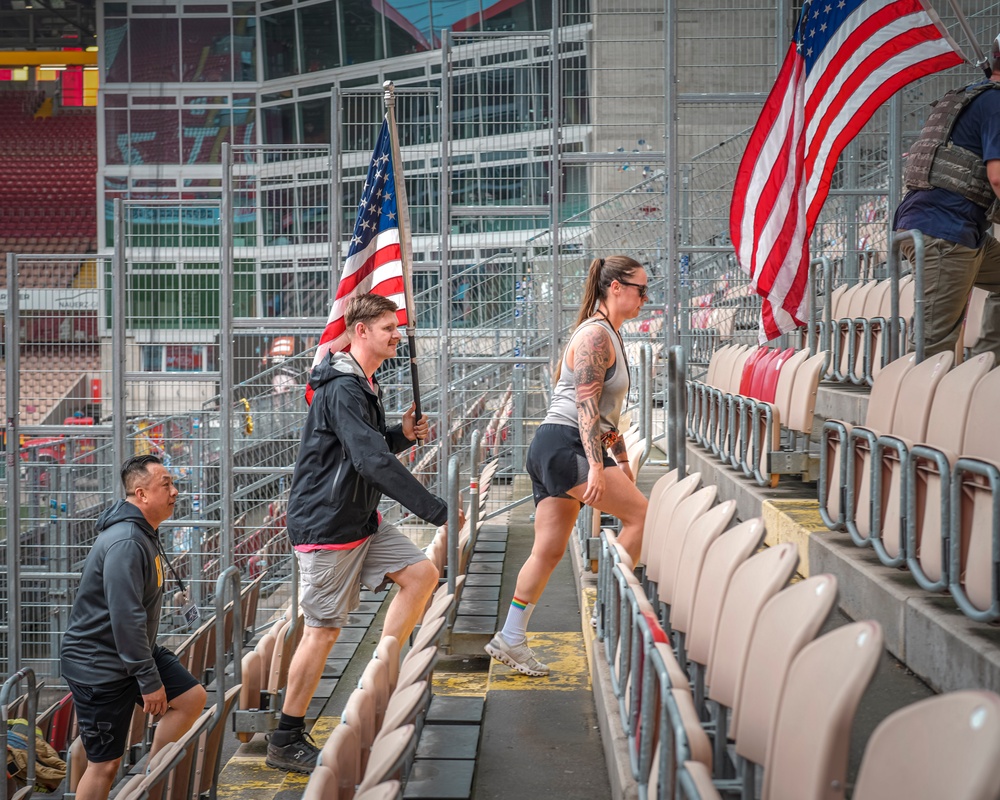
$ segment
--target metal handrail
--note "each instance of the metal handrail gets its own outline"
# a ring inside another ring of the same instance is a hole
[[[26,786],[13,794],[10,800],[27,800],[34,792],[36,767],[36,752],[35,729],[37,718],[37,708],[38,694],[34,670],[29,667],[23,667],[7,679],[0,690],[0,740],[4,754],[6,754],[8,735],[8,709],[14,687],[26,680],[28,685],[27,700],[27,715],[28,731],[26,736],[27,742],[27,767]],[[7,773],[0,783],[0,800],[7,800]]]

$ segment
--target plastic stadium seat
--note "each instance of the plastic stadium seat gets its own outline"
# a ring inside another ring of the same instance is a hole
[[[685,634],[690,630],[693,609],[697,590],[706,557],[710,548],[728,526],[736,513],[736,500],[729,500],[718,504],[694,520],[690,525],[684,539],[676,571],[674,593],[670,619],[672,629]]]
[[[1000,404],[1000,369],[994,369],[978,382],[972,394],[959,461],[953,470],[950,588],[966,614],[985,622],[1000,617],[1000,588],[997,584],[996,567],[998,556],[993,534],[1000,526],[995,509],[994,482],[1000,462],[1000,415],[996,412]],[[983,475],[969,470],[974,467],[981,467]]]
[[[715,502],[718,490],[714,484],[698,490],[678,504],[671,518],[668,529],[663,533],[660,557],[659,578],[657,582],[657,596],[660,602],[669,607],[674,602],[674,588],[676,584],[681,555],[688,532],[694,522],[709,510]]]
[[[352,800],[361,776],[359,740],[357,730],[342,722],[333,731],[321,750],[319,763],[329,767],[336,776],[338,791],[337,795],[325,795],[336,800]]]
[[[859,500],[853,508],[846,508],[848,529],[853,523],[859,538],[870,535],[875,552],[883,562],[890,566],[898,566],[905,561],[905,546],[902,520],[905,516],[905,498],[901,463],[914,443],[923,441],[935,391],[954,361],[953,353],[940,353],[917,365],[903,377],[890,429],[878,438],[871,465],[874,474],[870,481],[880,489],[877,506],[866,476],[853,480]],[[876,516],[870,518],[869,507]],[[865,445],[858,441],[859,450]]]
[[[645,582],[648,588],[660,579],[660,566],[664,540],[670,529],[670,522],[679,504],[693,493],[701,481],[701,472],[696,472],[678,481],[666,489],[656,507],[651,529],[647,531],[644,527],[644,538],[649,537],[648,555],[646,559]]]
[[[928,591],[939,591],[949,588],[949,563],[945,547],[950,531],[950,467],[964,444],[968,410],[975,387],[993,367],[995,359],[992,353],[983,353],[961,364],[942,379],[936,391],[927,424],[925,443],[911,448],[906,466],[906,481],[915,487],[906,516],[907,550],[907,564],[918,583]]]
[[[349,697],[340,721],[353,728],[358,734],[360,764],[363,772],[366,767],[372,744],[378,729],[376,718],[376,710],[375,699],[372,693],[361,687],[353,691]]]
[[[372,696],[375,719],[374,729],[376,733],[380,730],[390,695],[388,668],[384,662],[373,658],[366,666],[357,685],[365,690]]]
[[[727,590],[735,572],[759,547],[765,534],[764,522],[758,517],[743,522],[723,534],[713,542],[705,557],[693,605],[690,624],[685,643],[689,660],[703,669],[708,663],[711,649],[717,630]]]
[[[738,696],[743,669],[757,617],[764,604],[786,584],[793,574],[798,563],[798,556],[795,544],[785,543],[767,549],[753,556],[737,568],[727,589],[708,663],[706,678],[709,698],[725,707],[732,707]]]
[[[846,457],[848,437],[854,426],[844,421],[832,419],[824,423],[821,445],[820,511],[825,523],[832,529],[840,529],[844,524],[845,517],[843,504],[846,491],[847,462]],[[877,432],[890,430],[903,377],[916,366],[915,356],[909,355],[898,359],[883,370],[873,385],[868,403],[864,427]],[[853,472],[855,476],[868,474],[870,467],[870,450],[866,449],[857,453],[863,464],[856,465]],[[854,485],[855,494],[863,489],[860,485]]]
[[[747,657],[738,699],[734,707],[731,727],[737,755],[761,766],[766,762],[768,735],[778,708],[782,688],[793,660],[802,648],[816,637],[834,607],[837,595],[837,581],[834,575],[820,574],[790,586],[774,595],[763,607],[757,620]]]
[[[650,491],[644,525],[640,558],[640,563],[646,564],[648,557],[650,541],[652,537],[653,522],[660,502],[666,491],[678,481],[679,470],[674,469],[657,479]]]
[[[842,799],[846,783],[850,734],[856,709],[882,655],[883,637],[881,627],[875,621],[863,621],[844,626],[819,638],[803,648],[793,662],[781,697],[779,710],[770,734],[764,777],[762,800],[800,800],[805,797],[821,800]]]
[[[934,800],[945,797],[951,800],[992,800],[1000,795],[1000,760],[996,757],[1000,749],[1000,697],[989,691],[958,691],[929,698],[900,709],[885,719],[872,734],[866,746],[853,793],[854,800],[878,800],[889,797],[904,797],[908,800]]]

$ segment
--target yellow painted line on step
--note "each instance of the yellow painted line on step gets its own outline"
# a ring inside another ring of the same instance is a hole
[[[221,800],[271,800],[280,791],[288,790],[303,791],[308,781],[309,775],[294,773],[288,773],[267,766],[264,759],[264,749],[258,754],[235,754],[226,764],[219,775],[218,796]],[[317,718],[310,732],[318,747],[322,748],[333,730],[339,724],[340,716],[326,716]]]
[[[809,536],[829,532],[819,513],[819,505],[817,500],[769,500],[762,503],[762,514],[766,528],[765,543],[771,546],[786,542],[795,543],[799,553],[798,573],[807,578],[810,573],[808,549]]]
[[[572,691],[581,689],[590,690],[591,686],[589,670],[581,631],[570,632],[529,633],[529,644],[539,661],[550,666],[550,675],[543,677],[528,677],[492,659],[491,658],[488,691],[523,690]]]
[[[294,790],[300,793],[305,790],[309,775],[283,772],[267,766],[262,755],[247,756],[234,755],[226,764],[219,777],[218,796],[221,800],[271,800],[280,790]]]
[[[485,696],[487,690],[488,672],[481,671],[468,673],[440,672],[436,671],[433,676],[433,688],[434,694],[452,696]]]

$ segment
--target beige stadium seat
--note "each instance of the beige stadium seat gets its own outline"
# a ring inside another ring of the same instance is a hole
[[[670,528],[670,523],[676,509],[684,499],[688,498],[697,488],[701,480],[701,472],[695,472],[675,483],[666,489],[657,505],[649,533],[649,543],[644,580],[647,588],[657,583],[660,578],[660,567],[663,544]],[[644,526],[644,540],[647,534]]]
[[[694,761],[685,761],[679,777],[679,800],[721,800],[721,796],[713,783],[711,772],[704,764]]]
[[[261,657],[258,651],[250,651],[243,656],[241,668],[242,674],[242,683],[239,698],[239,710],[259,710],[261,705]],[[249,742],[253,737],[253,732],[237,732],[237,738],[243,743]]]
[[[395,780],[390,780],[371,787],[360,793],[355,796],[355,800],[397,800],[402,797],[400,781]]]
[[[770,735],[764,774],[762,800],[801,800],[806,797],[816,800],[839,800],[844,797],[851,729],[857,707],[874,673],[883,650],[883,633],[877,622],[863,621],[846,625],[819,638],[804,647],[792,663],[781,698],[779,709]]]
[[[438,657],[437,647],[427,647],[420,651],[410,650],[402,661],[396,692],[418,682],[429,682],[433,674],[433,669]]]
[[[854,800],[880,800],[896,796],[908,800],[994,800],[1000,793],[1000,696],[988,691],[958,691],[929,698],[900,709],[885,719],[872,734],[865,749],[853,795]]]
[[[735,572],[728,588],[710,654],[706,675],[707,695],[714,705],[713,716],[718,720],[726,719],[722,709],[732,708],[738,697],[747,655],[757,619],[765,603],[785,586],[792,576],[798,563],[798,553],[794,544],[785,543],[766,549],[744,562]],[[721,768],[723,751],[726,741],[725,724],[720,724],[715,739],[717,757],[716,762]]]
[[[388,668],[382,661],[373,658],[365,667],[358,684],[360,688],[364,689],[372,696],[375,720],[374,730],[377,734],[381,727],[390,695]]]
[[[375,738],[376,742],[385,735],[404,725],[413,724],[419,730],[421,726],[420,721],[427,710],[431,700],[431,690],[427,684],[419,682],[394,693],[390,699],[382,726]]]
[[[833,377],[840,382],[849,382],[854,365],[855,354],[861,343],[861,327],[859,320],[863,319],[865,310],[868,304],[868,299],[876,287],[875,280],[857,284],[835,335],[834,344],[836,366]]]
[[[883,280],[869,294],[863,314],[864,320],[856,334],[860,336],[853,362],[853,369],[849,377],[853,383],[861,385],[872,382],[872,366],[881,355],[880,351],[876,350],[878,337],[884,317],[883,310],[891,295],[891,280]]]
[[[649,545],[652,536],[653,523],[658,505],[666,491],[677,482],[679,475],[679,470],[675,469],[657,479],[650,491],[644,525],[640,557],[640,563],[644,565],[648,561]]]
[[[389,635],[385,635],[380,640],[376,648],[375,657],[386,664],[388,672],[388,680],[391,693],[395,690],[398,678],[400,663],[400,644],[396,637]]]
[[[358,738],[358,748],[360,768],[364,771],[370,754],[370,750],[377,731],[374,699],[368,691],[358,687],[349,696],[341,718],[341,724],[349,726],[356,731]]]
[[[302,800],[338,800],[339,790],[337,775],[331,767],[323,765],[317,765],[312,772],[302,796]]]
[[[241,692],[241,684],[228,687],[224,696],[222,709],[216,713],[216,718],[201,741],[198,751],[195,766],[194,785],[196,793],[200,796],[207,796],[213,786],[217,785],[220,766],[223,741],[231,712],[235,706]],[[216,707],[212,706],[210,710],[215,711]]]
[[[335,800],[352,800],[361,776],[360,759],[360,749],[358,733],[354,728],[342,722],[333,731],[321,751],[319,762],[331,768],[337,778],[338,793]]]
[[[961,469],[953,469],[952,501],[959,500],[952,510],[953,527],[951,533],[951,591],[965,613],[980,621],[991,621],[1000,617],[1000,588],[997,584],[996,567],[998,557],[992,534],[1000,524],[994,513],[995,496],[989,478],[968,470],[973,465],[984,467],[984,473],[995,472],[1000,462],[1000,369],[994,369],[978,382],[973,392],[969,408],[963,444],[959,452]]]
[[[399,780],[402,776],[405,764],[411,759],[416,747],[415,729],[413,725],[405,725],[386,735],[373,747],[370,759],[362,780],[358,787],[358,792],[362,793],[381,783],[391,780]]]
[[[985,302],[990,293],[975,286],[970,295],[966,316],[963,343],[964,349],[972,349],[981,338],[983,317],[985,309]]]
[[[830,419],[825,422],[821,442],[820,512],[826,525],[835,531],[844,527],[845,513],[843,506],[843,496],[846,492],[847,458],[847,440],[854,426],[842,420]],[[915,356],[911,355],[899,358],[884,369],[874,383],[869,398],[864,427],[877,433],[890,430],[900,392],[901,383],[906,374],[916,366]],[[854,450],[856,460],[853,472],[855,477],[869,475],[871,450],[867,448]],[[856,498],[861,490],[868,494],[870,490],[863,486],[864,477],[861,485],[855,482],[854,491]]]
[[[905,532],[902,526],[905,510],[904,487],[901,460],[913,445],[924,440],[934,396],[938,386],[951,368],[954,358],[953,353],[940,353],[917,365],[903,377],[891,427],[879,437],[870,467],[875,473],[853,481],[858,500],[853,507],[846,510],[848,528],[860,538],[870,538],[877,555],[888,566],[898,566],[905,562]],[[873,482],[879,486],[879,501],[876,507],[871,487]]]
[[[910,501],[906,517],[907,563],[916,581],[925,589],[932,591],[946,590],[949,585],[949,564],[945,546],[950,530],[950,469],[964,442],[969,406],[975,387],[993,367],[995,358],[992,353],[984,353],[967,360],[943,378],[937,388],[926,428],[925,447],[911,448],[907,464],[907,483],[912,482],[916,489]],[[935,453],[942,461],[940,465],[931,455]],[[941,473],[941,464],[945,465],[945,474]]]
[[[792,394],[796,374],[800,367],[810,358],[808,350],[800,350],[783,362],[776,385],[774,401],[770,403],[759,401],[755,403],[752,410],[751,433],[752,437],[748,451],[745,473],[752,472],[760,484],[771,482],[776,485],[777,477],[772,481],[769,475],[768,462],[768,452],[780,450],[781,440],[781,426],[789,417]]]
[[[761,610],[750,645],[737,701],[733,708],[731,728],[737,754],[751,764],[763,765],[766,761],[768,737],[777,713],[781,692],[793,660],[804,646],[815,638],[834,607],[837,595],[837,581],[834,575],[819,574],[790,586],[774,595]]]
[[[437,647],[447,620],[444,615],[438,617],[422,623],[419,628],[413,641],[412,649],[418,651],[430,646]]]
[[[723,534],[713,542],[705,557],[694,601],[689,629],[684,640],[689,661],[694,665],[696,700],[699,706],[703,700],[704,688],[704,673],[718,626],[726,592],[735,572],[759,547],[765,534],[764,522],[759,517],[743,522]]]
[[[692,522],[685,537],[676,572],[674,592],[670,618],[673,630],[685,635],[681,640],[685,639],[690,629],[695,598],[705,560],[710,548],[728,526],[736,513],[736,500],[727,500],[713,507]],[[685,643],[678,640],[679,661],[685,662]]]
[[[695,492],[680,503],[671,517],[669,526],[663,539],[660,557],[659,578],[657,582],[657,595],[660,602],[669,607],[673,603],[674,589],[682,549],[689,530],[693,522],[708,511],[715,502],[718,490],[715,485],[709,485]]]

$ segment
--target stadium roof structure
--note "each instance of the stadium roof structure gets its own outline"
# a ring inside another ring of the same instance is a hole
[[[40,50],[78,47],[84,48],[96,45],[96,0],[0,0],[0,50]]]

